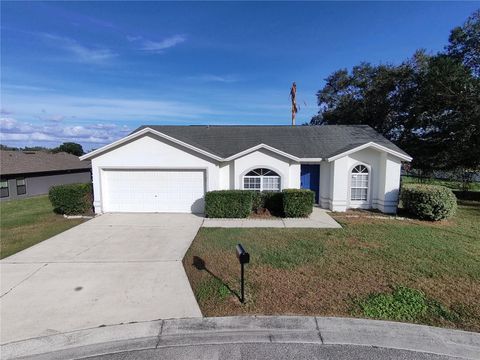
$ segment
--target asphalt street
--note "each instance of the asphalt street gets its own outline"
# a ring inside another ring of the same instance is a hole
[[[409,351],[366,346],[307,344],[300,344],[290,343],[286,344],[276,343],[249,343],[244,344],[199,345],[191,346],[178,346],[125,352],[85,358],[91,360],[144,360],[148,359],[207,360],[254,360],[258,359],[271,360],[317,359],[326,360],[434,360],[460,359],[459,358]]]
[[[171,319],[99,327],[41,337],[5,344],[0,349],[2,360],[22,359],[49,360],[82,359],[112,360],[175,359],[217,360],[260,359],[272,360],[293,359],[378,360],[382,359],[403,360],[463,359],[480,360],[480,334],[471,332],[394,322],[359,319],[297,316],[242,316],[234,317]]]

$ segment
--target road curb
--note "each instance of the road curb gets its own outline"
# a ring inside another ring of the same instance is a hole
[[[39,359],[57,359],[74,358],[108,354],[119,352],[178,346],[190,346],[210,344],[269,343],[303,343],[323,345],[344,345],[371,346],[443,355],[466,359],[480,359],[480,334],[476,333],[418,325],[384,321],[358,319],[298,316],[246,316],[240,317],[197,318],[160,320],[99,327],[63,333],[8,343],[1,346],[2,359],[34,358]]]

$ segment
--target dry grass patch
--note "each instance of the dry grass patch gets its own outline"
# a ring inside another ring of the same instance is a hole
[[[240,314],[297,314],[331,316],[368,316],[359,305],[361,301],[377,294],[385,294],[385,300],[400,286],[422,292],[428,305],[428,311],[410,321],[421,323],[480,331],[480,325],[480,240],[480,203],[465,203],[459,207],[458,214],[447,224],[436,226],[426,222],[371,218],[366,214],[363,222],[358,218],[338,217],[344,229],[235,229],[203,228],[198,234],[184,260],[185,268],[204,315],[217,316]],[[242,306],[238,300],[240,266],[235,256],[235,246],[241,242],[251,255],[251,263],[246,267],[247,291],[247,303]],[[194,257],[203,260],[206,270],[194,266]]]

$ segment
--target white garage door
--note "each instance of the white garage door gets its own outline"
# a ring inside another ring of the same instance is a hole
[[[102,199],[104,212],[187,212],[200,213],[204,212],[205,172],[201,170],[133,170],[104,170],[102,174]]]

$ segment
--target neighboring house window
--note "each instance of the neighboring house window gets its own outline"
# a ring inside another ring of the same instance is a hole
[[[275,172],[271,170],[263,168],[259,168],[249,172],[244,176],[243,181],[243,189],[249,190],[262,191],[280,191],[280,176]]]
[[[16,179],[17,193],[17,195],[21,195],[26,194],[26,183],[25,179]]]
[[[356,201],[367,201],[368,194],[369,172],[367,167],[363,165],[358,165],[353,168],[351,175],[351,200]]]
[[[0,197],[8,197],[9,195],[8,180],[0,180]]]

